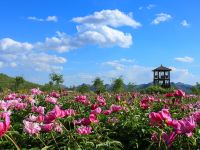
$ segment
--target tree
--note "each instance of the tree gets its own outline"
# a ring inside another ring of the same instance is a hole
[[[90,92],[90,88],[87,84],[83,84],[79,87],[78,88],[78,92],[82,93],[82,94]]]
[[[193,94],[200,94],[200,83],[197,82],[195,86],[193,86],[191,90]]]
[[[113,81],[113,86],[112,91],[116,93],[119,93],[124,91],[124,82],[122,78],[123,77],[120,77],[116,79]]]
[[[105,84],[104,86],[103,80],[101,80],[98,76],[93,82],[93,87],[95,88],[95,92],[98,94],[99,94],[106,91]]]
[[[23,84],[25,80],[24,79],[22,76],[16,76],[15,79],[15,90],[18,90],[21,84],[22,85]]]
[[[134,91],[135,90],[135,86],[134,83],[129,82],[127,86],[127,91],[130,92]]]
[[[50,76],[51,81],[50,82],[52,81],[53,84],[59,86],[60,88],[60,84],[62,84],[64,82],[63,75],[54,73],[51,73]]]

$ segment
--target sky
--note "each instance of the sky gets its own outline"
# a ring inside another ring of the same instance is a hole
[[[30,0],[0,0],[0,73],[4,73],[11,76],[22,76],[27,80],[42,84],[49,82],[49,74],[53,72],[62,74],[65,80],[64,84],[68,86],[77,85],[84,83],[91,84],[96,77],[102,78],[105,83],[110,83],[116,78],[121,76],[126,83],[133,82],[131,83],[139,84],[152,82],[153,78],[152,70],[161,64],[172,69],[171,76],[171,81],[176,82],[181,82],[189,84],[194,84],[200,81],[200,20],[199,16],[200,12],[200,0],[175,0],[171,1],[167,0],[94,0]]]

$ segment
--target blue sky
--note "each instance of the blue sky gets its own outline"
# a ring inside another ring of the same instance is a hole
[[[0,5],[0,72],[13,76],[22,75],[25,79],[42,84],[49,81],[49,73],[56,72],[63,74],[65,81],[65,85],[77,85],[83,83],[90,83],[97,76],[101,77],[106,83],[110,83],[116,77],[122,76],[126,83],[131,82],[138,84],[152,82],[152,69],[162,64],[173,69],[171,76],[172,81],[193,84],[200,81],[200,57],[199,53],[200,47],[200,29],[200,20],[198,14],[200,14],[200,0],[183,0],[165,1],[151,0],[147,1],[139,0],[72,0],[41,0],[1,0]]]

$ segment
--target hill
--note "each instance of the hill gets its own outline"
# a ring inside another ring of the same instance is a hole
[[[15,78],[13,77],[11,77],[5,74],[1,73],[0,74],[0,86],[1,88],[5,88],[12,89],[15,84]],[[27,81],[25,80],[23,84],[21,85],[22,89],[24,86],[27,90],[28,89],[36,87],[41,87],[41,85]]]

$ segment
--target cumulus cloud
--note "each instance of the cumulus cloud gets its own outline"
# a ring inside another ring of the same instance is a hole
[[[175,58],[176,61],[181,62],[190,63],[194,61],[194,58],[186,56],[184,57],[179,57]]]
[[[156,17],[152,22],[152,24],[157,25],[161,23],[161,22],[165,22],[173,18],[170,16],[172,15],[164,13],[160,13],[156,15]]]
[[[36,48],[35,44],[31,44],[26,42],[19,42],[9,38],[5,38],[1,40],[0,41],[0,51],[1,55],[0,56],[1,68],[4,67],[19,67],[29,67],[38,71],[57,71],[62,69],[62,67],[58,65],[61,64],[62,64],[66,62],[66,59],[62,57],[59,57],[55,55],[51,55],[46,53],[37,51]]]
[[[0,40],[0,51],[6,52],[7,53],[11,53],[19,51],[28,51],[32,49],[33,49],[33,45],[29,43],[25,42],[19,42],[14,40],[10,38],[4,38]]]
[[[186,21],[188,20],[183,20],[181,23],[182,26],[185,27],[189,27],[191,25]]]
[[[105,25],[113,27],[128,26],[132,26],[130,27],[137,28],[141,26],[141,24],[140,23],[133,19],[132,13],[129,13],[128,15],[122,12],[117,9],[113,10],[104,10],[97,12],[95,12],[91,15],[86,16],[82,17],[78,17],[71,19],[75,22],[85,24],[92,24],[96,26],[100,26]]]
[[[30,16],[26,18],[29,20],[43,22],[47,21],[48,22],[57,22],[58,21],[58,17],[56,16],[48,16],[45,18],[39,18],[34,16]]]

